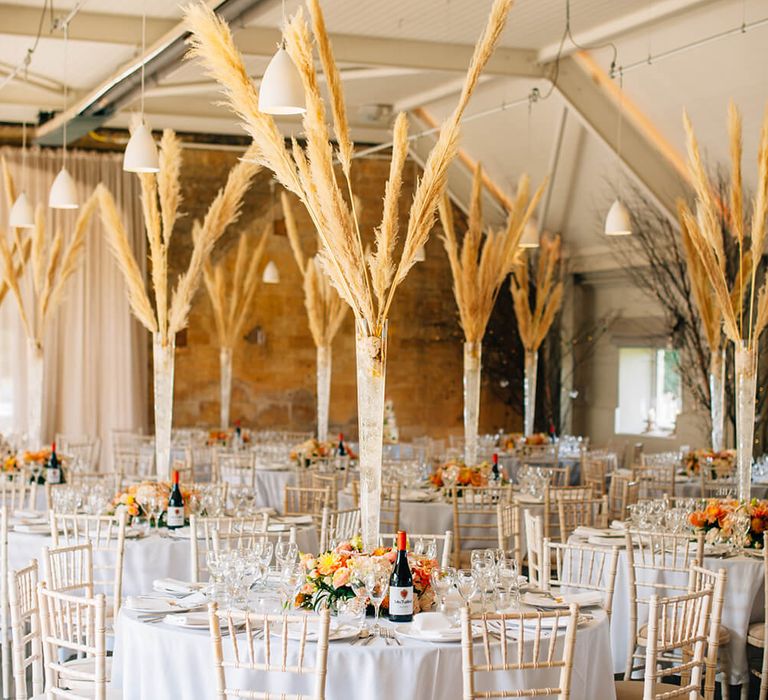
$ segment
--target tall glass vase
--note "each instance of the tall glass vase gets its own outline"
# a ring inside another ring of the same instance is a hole
[[[464,460],[466,464],[472,466],[477,464],[477,451],[481,382],[481,342],[464,342],[464,364],[463,387],[464,409]]]
[[[534,423],[536,399],[538,351],[525,350],[524,367],[524,434],[527,436],[532,434],[534,430]]]
[[[740,501],[749,501],[751,496],[752,456],[754,440],[756,385],[758,358],[756,341],[751,348],[744,340],[735,345],[736,399],[737,486],[737,496]]]
[[[32,450],[40,450],[43,441],[42,428],[43,395],[44,387],[44,368],[43,349],[33,340],[28,340],[27,370],[28,374],[28,409],[27,432],[28,447]]]
[[[356,346],[359,446],[360,496],[363,550],[369,552],[378,547],[381,499],[381,484],[386,363],[387,327],[386,320],[379,333],[372,331],[365,320],[356,319]]]
[[[711,431],[711,443],[713,451],[722,451],[725,447],[724,441],[725,397],[725,348],[711,354],[709,376]]]
[[[233,348],[229,347],[222,347],[220,350],[220,427],[225,429],[229,427],[230,421],[231,391],[232,383]]]
[[[332,351],[330,346],[317,346],[317,430],[318,440],[322,442],[326,441],[328,437],[329,411],[331,380],[332,358]]]
[[[161,334],[155,333],[153,337],[154,414],[155,420],[155,447],[156,471],[158,479],[170,480],[171,437],[173,402],[175,337],[164,345]]]

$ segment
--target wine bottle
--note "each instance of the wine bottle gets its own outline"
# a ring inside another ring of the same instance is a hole
[[[45,479],[47,484],[59,484],[63,483],[63,480],[61,466],[56,453],[56,444],[55,441],[52,445],[50,457],[46,465],[45,474]]]
[[[183,527],[185,523],[184,514],[184,504],[183,499],[179,485],[179,471],[173,470],[173,480],[166,516],[166,526],[170,529],[175,529]]]
[[[241,426],[239,418],[235,424],[235,437],[234,441],[236,449],[241,449],[243,444],[242,437],[242,431]]]
[[[414,602],[414,591],[412,575],[408,561],[406,547],[407,537],[405,531],[397,531],[397,556],[390,579],[389,600],[389,619],[395,622],[409,622],[413,620]]]
[[[492,482],[499,482],[501,479],[501,475],[498,462],[498,454],[494,453],[492,456]]]
[[[337,456],[342,457],[347,455],[347,451],[344,442],[344,438],[343,433],[339,433],[339,440],[337,450]]]

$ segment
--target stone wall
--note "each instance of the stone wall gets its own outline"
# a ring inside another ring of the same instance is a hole
[[[447,261],[436,227],[427,246],[427,261],[416,266],[398,291],[389,322],[387,396],[393,400],[401,436],[462,434],[462,340]],[[235,351],[231,418],[261,429],[315,430],[315,349],[306,323],[300,275],[292,256],[278,205],[273,234],[268,242],[266,259],[274,260],[280,270],[280,285],[261,285],[254,307],[252,321]],[[181,340],[176,357],[175,426],[212,425],[218,424],[218,352],[211,308],[203,288],[196,297],[185,340]],[[230,167],[236,162],[236,154],[218,151],[185,150],[182,180],[184,218],[179,221],[172,246],[170,266],[177,273],[185,268],[191,251],[190,230],[194,219],[203,217],[211,199],[224,182]],[[349,313],[333,345],[334,359],[329,428],[357,437],[353,316]],[[390,163],[386,158],[354,161],[354,190],[362,199],[362,230],[367,237],[380,220],[384,187]],[[214,254],[215,261],[228,254],[241,230],[251,227],[258,234],[257,220],[268,212],[272,201],[279,203],[279,186],[273,196],[267,172],[260,173],[248,196],[240,222],[221,239]],[[519,427],[519,420],[485,384],[483,388],[480,431]],[[401,204],[401,231],[405,230],[417,172],[415,165],[406,167]],[[295,201],[295,209],[306,254],[316,252],[315,234],[305,210]],[[227,256],[228,264],[233,265],[233,255]]]

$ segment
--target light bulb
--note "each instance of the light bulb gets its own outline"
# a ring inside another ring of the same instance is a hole
[[[529,219],[525,226],[519,243],[519,247],[524,248],[539,248],[539,237],[538,226],[534,219]]]
[[[298,70],[284,47],[280,47],[271,60],[265,71],[260,84],[258,109],[264,113],[276,115],[290,115],[306,113],[304,88]]]

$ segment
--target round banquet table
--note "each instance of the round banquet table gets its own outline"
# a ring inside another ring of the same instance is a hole
[[[727,574],[722,623],[731,632],[731,641],[725,649],[721,647],[721,655],[726,648],[730,662],[730,683],[734,685],[747,682],[749,677],[746,649],[746,639],[748,628],[751,623],[764,620],[763,559],[746,556],[722,558],[705,556],[704,566],[712,570],[725,569]],[[615,673],[624,673],[626,666],[626,659],[630,642],[630,598],[626,551],[620,550],[614,597],[611,628],[611,645]],[[687,585],[687,574],[676,576],[672,573],[646,570],[640,580],[644,582],[663,582],[683,586]],[[647,623],[647,605],[638,605],[638,626]],[[640,588],[641,595],[648,595],[648,589]]]
[[[381,639],[367,645],[353,645],[345,639],[329,643],[326,694],[327,700],[346,700],[357,697],[367,700],[415,699],[422,700],[452,700],[460,697],[462,684],[461,643],[437,644],[401,638],[402,646],[388,645]],[[124,700],[152,700],[175,697],[191,700],[209,700],[217,696],[209,630],[191,630],[164,623],[140,622],[134,613],[122,609],[118,619],[112,671],[112,686],[121,689]],[[613,700],[615,696],[610,656],[609,625],[604,613],[595,611],[593,621],[580,626],[576,637],[571,684],[571,700]],[[508,689],[526,687],[533,682],[551,686],[557,686],[559,670],[539,671],[496,675]],[[291,677],[291,687],[268,688],[274,692],[310,692],[311,680],[302,681]],[[309,643],[305,650],[305,663],[312,667],[315,645]],[[251,673],[242,676],[252,689],[267,690],[266,686],[255,688],[256,676]],[[222,640],[225,658],[231,658],[231,643],[226,635]],[[290,641],[289,662],[296,658],[298,644]],[[263,661],[263,641],[256,639],[257,654]],[[481,644],[475,646],[477,660],[485,659]],[[491,645],[497,655],[499,647],[497,642]]]
[[[409,533],[442,535],[448,530],[454,529],[452,504],[441,500],[428,501],[418,500],[408,500],[408,492],[404,489],[401,493],[399,524],[399,528]],[[515,499],[522,509],[530,511],[534,515],[543,516],[543,505],[541,500],[530,500],[523,496],[516,496]],[[340,509],[350,509],[354,507],[353,498],[349,492],[341,491],[338,494],[338,504]],[[525,557],[527,553],[526,541],[523,530],[521,534],[521,557]],[[488,518],[484,515],[472,515],[472,522],[487,522]],[[488,547],[488,542],[477,541],[475,549]],[[473,541],[463,542],[463,549],[473,549]],[[524,521],[521,513],[521,529]]]
[[[152,589],[152,582],[156,579],[169,577],[185,580],[190,580],[191,560],[191,549],[189,537],[169,536],[164,530],[163,534],[152,534],[146,537],[126,538],[124,561],[122,594],[124,598],[130,595],[138,595]],[[42,552],[44,547],[51,546],[51,536],[11,531],[8,537],[9,570],[19,569],[28,565],[33,558],[37,558],[42,568]],[[297,527],[296,536],[300,551],[316,552],[320,546],[316,526]],[[99,558],[109,556],[97,551],[94,555],[95,563],[99,564]]]
[[[272,470],[256,468],[255,473],[256,507],[270,507],[279,513],[283,512],[285,487],[297,485],[296,473],[293,469]]]
[[[686,476],[676,476],[675,483],[675,496],[687,498],[701,498],[702,489],[700,477],[696,476],[692,477]],[[753,498],[764,499],[768,497],[768,484],[761,482],[753,482],[751,488],[751,494]]]

